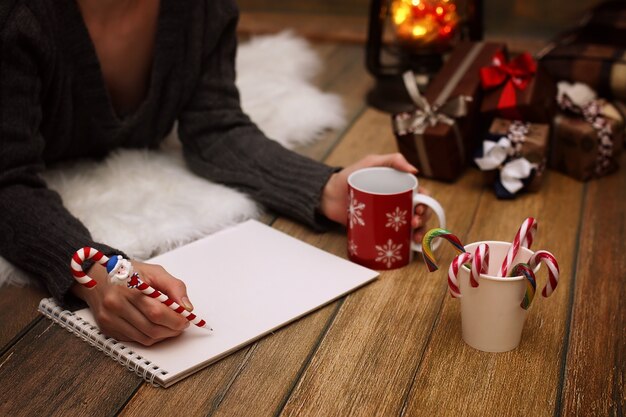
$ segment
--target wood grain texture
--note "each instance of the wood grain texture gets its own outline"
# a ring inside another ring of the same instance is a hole
[[[396,270],[383,272],[377,281],[347,297],[311,362],[285,405],[281,415],[333,416],[350,415],[399,415],[404,393],[418,363],[446,291],[445,281],[428,275],[421,260],[416,260],[409,266]],[[328,160],[332,164],[346,165],[359,159],[367,153],[388,153],[396,150],[388,115],[369,109],[347,135]],[[482,191],[478,173],[470,173],[455,187],[448,185],[434,186],[430,183],[434,195],[448,211],[449,217],[455,219],[455,228],[469,230],[472,216],[462,216],[476,205]],[[339,236],[337,242],[345,257],[346,237]],[[464,205],[454,204],[460,189],[465,190],[463,197]]]
[[[0,352],[3,352],[13,340],[26,330],[31,323],[39,318],[37,311],[37,307],[40,301],[46,294],[42,289],[34,285],[26,286],[3,285],[0,289]]]
[[[315,41],[327,41],[364,44],[367,38],[367,16],[351,16],[326,14],[313,16],[305,13],[279,13],[260,11],[256,12],[245,12],[241,14],[237,33],[248,36],[258,34],[271,34],[286,30],[292,30],[299,35]]]
[[[356,15],[360,15],[367,16],[369,8],[369,0],[344,0],[340,1],[332,0],[321,0],[301,1],[295,2],[292,0],[238,0],[237,3],[242,11],[270,11],[292,13],[319,14]]]
[[[555,172],[550,172],[539,193],[524,195],[513,201],[499,201],[490,192],[484,194],[465,242],[485,240],[498,240],[511,241],[524,218],[531,216],[538,218],[539,225],[533,249],[545,249],[554,253],[561,267],[561,279],[557,289],[549,299],[543,298],[539,291],[546,281],[545,266],[538,276],[538,292],[528,314],[519,348],[505,353],[487,353],[476,350],[463,342],[461,335],[460,301],[447,297],[433,331],[427,350],[417,371],[403,411],[404,416],[424,415],[435,416],[461,415],[502,416],[552,416],[555,411],[560,381],[561,359],[565,351],[570,297],[573,283],[571,266],[576,258],[576,245],[583,184]],[[442,271],[438,278],[445,279]]]
[[[223,393],[237,376],[240,368],[244,363],[251,348],[247,347],[240,350],[209,367],[194,374],[166,389],[155,387],[143,383],[121,412],[120,416],[143,416],[150,415],[154,416],[167,415],[206,416],[221,400]]]
[[[217,405],[212,416],[267,416],[274,415],[286,399],[291,388],[299,378],[301,370],[307,367],[310,356],[314,354],[318,341],[333,317],[339,302],[335,302],[305,317],[257,343],[252,354],[238,376],[228,388],[223,397],[221,403]]]
[[[0,359],[0,416],[84,416],[91,417],[112,415],[121,407],[141,382],[137,376],[92,347],[88,344],[47,320],[41,320],[17,343],[8,350]]]
[[[626,154],[622,154],[621,170],[616,174],[588,183],[582,220],[582,228],[576,268],[576,288],[574,294],[570,338],[564,377],[563,405],[560,416],[623,416],[626,408],[626,392],[624,386],[626,371],[626,240]]]

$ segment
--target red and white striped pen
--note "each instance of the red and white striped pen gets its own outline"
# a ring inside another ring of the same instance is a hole
[[[120,255],[115,255],[109,258],[99,251],[90,247],[84,247],[75,252],[71,261],[71,268],[73,276],[79,283],[88,288],[92,288],[98,283],[87,275],[83,269],[83,264],[85,260],[92,260],[99,263],[105,267],[112,282],[116,284],[121,284],[125,283],[130,288],[136,288],[149,297],[156,299],[184,317],[193,324],[199,327],[214,331],[205,321],[194,314],[188,311],[166,295],[142,281],[138,274],[133,272],[133,268],[131,262]]]

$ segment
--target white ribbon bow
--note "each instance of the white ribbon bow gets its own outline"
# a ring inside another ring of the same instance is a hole
[[[488,141],[483,141],[483,157],[479,158],[475,158],[475,161],[481,170],[486,171],[495,169],[501,166],[502,163],[506,160],[508,156],[513,156],[514,154],[512,143],[507,137],[502,137],[498,142]]]
[[[505,164],[502,168],[500,174],[500,180],[504,188],[508,191],[513,194],[517,193],[523,186],[523,182],[521,180],[529,177],[533,168],[537,168],[537,163],[530,163],[526,158],[520,157]]]
[[[521,180],[529,177],[533,169],[537,168],[538,164],[529,162],[526,158],[520,157],[505,163],[503,162],[510,156],[515,156],[515,151],[512,143],[507,137],[502,137],[498,142],[488,141],[483,141],[483,157],[474,159],[481,170],[486,171],[500,168],[500,181],[505,189],[514,195],[517,192],[524,186]]]

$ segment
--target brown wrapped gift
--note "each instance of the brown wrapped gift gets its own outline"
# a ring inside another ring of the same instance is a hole
[[[626,48],[614,46],[583,43],[558,44],[551,45],[539,54],[542,67],[556,80],[563,80],[581,82],[589,85],[603,97],[626,100]]]
[[[418,104],[423,98],[416,101],[418,109],[413,112],[400,113],[393,116],[392,121],[399,151],[413,164],[419,169],[421,175],[445,181],[453,181],[462,173],[465,168],[479,136],[475,135],[477,112],[481,92],[480,85],[479,68],[487,64],[495,52],[505,50],[505,45],[494,43],[462,42],[452,52],[441,70],[430,83],[424,95],[426,104]]]
[[[512,157],[513,159],[521,157],[527,159],[530,163],[537,164],[537,168],[533,177],[529,184],[524,187],[524,190],[532,192],[538,191],[543,180],[547,163],[548,145],[550,130],[549,124],[543,124],[527,123],[528,130],[523,136],[518,139],[513,139],[513,145],[515,153]],[[513,122],[505,119],[495,118],[488,132],[493,138],[509,135],[509,128]],[[496,180],[497,170],[484,171],[485,183],[491,185]]]
[[[615,107],[608,103],[602,102],[601,112],[611,129],[610,143],[607,147],[603,146],[602,141],[597,128],[583,118],[563,113],[556,115],[554,126],[550,162],[551,167],[579,180],[584,181],[612,173],[619,168],[618,159],[623,146],[624,138],[624,121]]]
[[[556,110],[556,103],[554,98],[556,94],[556,87],[552,79],[528,54],[524,53],[509,62],[503,62],[502,57],[494,57],[494,63],[501,62],[502,71],[497,69],[500,65],[489,65],[482,68],[481,73],[482,80],[485,91],[480,111],[485,126],[489,125],[494,118],[499,117],[508,119],[521,120],[533,123],[551,123]],[[513,70],[518,74],[521,67],[525,75],[518,77],[507,76],[511,67],[517,67]]]

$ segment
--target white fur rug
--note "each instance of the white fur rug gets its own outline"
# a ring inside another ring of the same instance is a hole
[[[44,176],[50,188],[59,191],[67,208],[87,226],[95,240],[117,247],[136,259],[146,259],[241,221],[260,215],[262,209],[243,193],[208,181],[194,175],[185,168],[176,135],[171,133],[161,151],[135,150],[119,150],[97,165],[83,161],[62,169],[49,170]],[[320,69],[321,61],[309,45],[289,32],[276,35],[257,37],[240,46],[237,58],[237,81],[241,94],[243,108],[268,136],[289,147],[314,141],[325,129],[338,129],[344,125],[344,115],[341,101],[337,96],[322,92],[311,84],[311,79]],[[0,286],[5,283],[21,284],[28,282],[27,276],[0,257]],[[119,207],[119,199],[112,197],[113,193],[127,197],[123,207]]]

